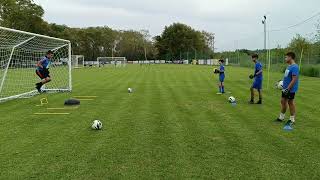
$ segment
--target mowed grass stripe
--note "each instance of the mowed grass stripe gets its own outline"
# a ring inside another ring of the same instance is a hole
[[[317,132],[319,112],[317,110],[319,99],[316,98],[315,89],[319,87],[314,78],[302,77],[301,88],[297,97],[298,113],[296,129],[289,134],[282,130],[283,125],[274,124],[272,120],[278,115],[280,92],[272,88],[264,91],[264,106],[248,106],[250,81],[248,77],[253,69],[227,67],[226,90],[231,92],[240,101],[235,108],[227,103],[228,94],[221,96],[216,95],[218,77],[212,75],[212,67],[202,66],[164,65],[139,66],[130,65],[125,68],[84,68],[74,73],[74,91],[70,94],[47,94],[24,100],[11,101],[0,105],[1,113],[0,140],[2,149],[0,153],[1,169],[0,179],[27,179],[31,178],[48,179],[178,179],[186,178],[209,179],[276,179],[280,177],[304,179],[315,178],[320,175],[318,169],[320,156],[318,152],[320,139]],[[58,107],[67,98],[77,95],[92,95],[98,96],[96,100],[82,103],[80,107],[67,117],[48,117],[44,118],[31,115],[32,112],[37,112],[39,108],[32,105],[40,103],[38,98],[48,96],[49,104]],[[105,126],[102,131],[90,130],[90,123],[95,119],[101,119]],[[271,73],[271,82],[281,79],[282,73]],[[133,94],[127,94],[127,87],[135,89]],[[14,111],[15,117],[9,114]]]

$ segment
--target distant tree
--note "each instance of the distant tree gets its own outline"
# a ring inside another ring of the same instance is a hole
[[[201,32],[204,37],[206,43],[208,47],[208,50],[212,52],[213,54],[215,50],[215,35],[216,34],[205,31],[203,31]]]
[[[144,35],[139,32],[130,30],[131,31],[123,31],[121,34],[122,39],[121,40],[119,44],[119,45],[121,56],[125,56],[126,57],[130,60],[143,60],[145,59],[144,54],[144,44],[145,44],[143,36]]]
[[[310,41],[298,34],[291,40],[290,44],[289,42],[288,50],[291,51],[292,51],[296,53],[300,53],[298,55],[304,52],[305,53],[309,52],[311,49],[311,47],[312,43]]]
[[[42,7],[34,3],[33,0],[1,0],[0,3],[0,25],[5,27],[17,29],[32,32],[38,33],[42,34],[48,30],[48,25],[42,18],[44,11]]]
[[[195,30],[189,26],[179,23],[175,23],[169,26],[166,26],[163,32],[160,36],[156,36],[154,39],[156,40],[155,45],[159,52],[160,58],[165,58],[168,53],[172,58],[179,59],[180,56],[182,52],[203,52],[208,50],[209,49],[208,45],[204,36],[201,32]]]
[[[320,43],[320,19],[316,25],[316,43]]]
[[[250,50],[246,49],[240,49],[238,50],[240,53],[244,53],[248,55],[249,56],[251,56],[254,52]]]

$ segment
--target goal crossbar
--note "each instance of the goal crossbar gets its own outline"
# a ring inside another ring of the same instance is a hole
[[[29,32],[27,32],[19,30],[12,29],[4,27],[1,27],[0,25],[0,30],[4,30],[13,32],[18,33],[19,33],[32,36],[40,37],[53,40],[62,41],[68,43],[70,43],[70,41],[68,40],[58,38],[42,35]]]

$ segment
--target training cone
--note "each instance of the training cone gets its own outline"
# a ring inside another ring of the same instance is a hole
[[[290,125],[286,125],[283,129],[286,131],[292,131],[293,129]]]

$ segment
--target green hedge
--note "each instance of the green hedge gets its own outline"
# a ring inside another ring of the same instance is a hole
[[[302,65],[301,68],[301,74],[306,76],[313,77],[320,77],[320,65]]]

